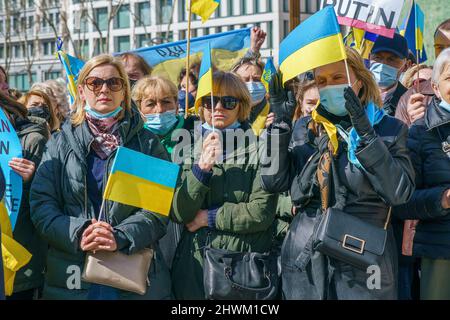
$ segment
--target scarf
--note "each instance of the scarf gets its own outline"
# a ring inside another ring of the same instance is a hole
[[[92,144],[92,148],[101,159],[104,160],[120,145],[121,139],[119,133],[119,122],[117,117],[102,119],[97,119],[93,117],[86,113],[85,117],[88,125],[94,137],[94,140]]]

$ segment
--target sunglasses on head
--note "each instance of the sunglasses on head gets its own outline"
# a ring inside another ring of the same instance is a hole
[[[219,101],[220,101],[223,108],[227,110],[231,110],[235,109],[239,101],[240,100],[236,98],[231,96],[225,96],[221,97],[213,96],[211,99],[211,96],[206,96],[202,98],[202,104],[204,108],[209,110],[212,108],[211,101],[212,100],[214,107],[215,108],[216,108]]]
[[[90,91],[96,92],[100,91],[105,83],[106,83],[107,86],[111,91],[116,92],[121,91],[124,87],[124,80],[120,78],[115,77],[111,78],[105,80],[97,77],[90,77],[85,80],[85,84]]]

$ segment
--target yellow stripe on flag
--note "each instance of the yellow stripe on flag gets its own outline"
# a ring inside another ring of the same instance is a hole
[[[210,68],[199,80],[196,98],[195,107],[196,112],[198,112],[198,108],[200,107],[202,99],[200,98],[211,95],[212,89],[212,85],[211,81],[212,77],[212,71]]]
[[[255,136],[259,136],[265,127],[266,120],[270,110],[270,106],[268,102],[266,105],[257,117],[256,119],[251,126]]]
[[[154,183],[142,178],[119,171],[118,171],[110,175],[105,191],[105,199],[122,203],[140,208],[167,216],[169,215],[172,203],[174,193],[174,189],[158,184]]]
[[[320,66],[346,59],[346,54],[343,42],[342,35],[339,33],[313,42],[301,48],[286,58],[284,62],[280,65],[280,69],[283,75],[283,83],[297,76],[299,69],[307,71]]]

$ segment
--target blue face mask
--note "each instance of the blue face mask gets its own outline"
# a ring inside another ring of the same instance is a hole
[[[88,114],[94,118],[99,119],[103,119],[115,117],[117,114],[123,110],[124,109],[120,106],[113,111],[105,114],[100,113],[93,109],[86,101],[86,105],[85,105],[84,109]]]
[[[381,88],[386,88],[391,86],[397,81],[398,73],[398,69],[385,64],[380,63],[376,62],[372,62],[374,63],[371,63],[370,70],[374,76],[377,83]]]
[[[319,90],[320,98],[320,102],[328,112],[337,116],[344,116],[348,114],[348,113],[345,107],[344,89],[348,87],[348,84],[342,84],[340,85],[330,85],[323,88]]]
[[[188,99],[188,104],[189,108],[193,107],[195,103],[195,97],[189,92],[186,97],[186,91],[184,90],[180,90],[178,93],[179,108],[184,110],[185,108],[186,98]]]
[[[266,93],[266,90],[262,82],[255,82],[251,81],[253,82],[246,82],[246,85],[250,93],[252,101],[252,105],[256,105],[260,103],[265,97]]]
[[[171,110],[163,113],[151,114],[145,115],[146,120],[145,127],[154,133],[158,135],[163,136],[169,132],[176,124],[178,120],[176,116],[175,110]]]
[[[450,103],[449,103],[443,99],[441,99],[441,101],[439,105],[442,108],[448,112],[450,112]]]

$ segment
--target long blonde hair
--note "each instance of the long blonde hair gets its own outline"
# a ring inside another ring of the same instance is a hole
[[[346,47],[347,61],[349,66],[352,70],[356,78],[362,82],[362,87],[359,96],[360,96],[361,104],[366,107],[369,102],[374,102],[380,109],[383,105],[379,89],[377,84],[371,72],[365,67],[363,60],[357,51],[352,48]]]
[[[84,82],[91,72],[91,71],[97,67],[105,65],[110,65],[115,67],[124,81],[124,100],[122,105],[123,109],[119,115],[119,119],[122,120],[126,111],[130,112],[131,108],[131,91],[128,77],[121,60],[120,59],[107,54],[103,54],[98,56],[94,57],[87,62],[79,74],[78,81],[78,85],[84,85]],[[85,117],[85,102],[81,98],[79,94],[77,94],[74,103],[72,107],[73,110],[76,110],[72,116],[71,119],[73,126],[78,126],[84,121]]]

